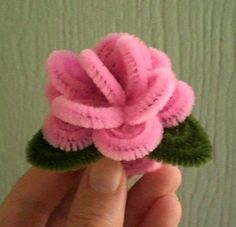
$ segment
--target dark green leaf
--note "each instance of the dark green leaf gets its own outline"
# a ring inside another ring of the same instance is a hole
[[[63,171],[61,172],[82,168],[95,161],[103,157],[101,153],[99,153],[97,149],[92,145],[82,150],[75,152],[66,152],[57,148],[55,148],[49,144],[43,137],[41,130],[36,134],[35,134],[33,138],[28,142],[26,151],[27,153],[27,161],[33,165],[39,167],[46,169],[57,171]]]
[[[151,153],[150,152],[149,158],[159,160],[165,163],[169,163],[174,164],[186,166],[198,166],[206,162],[212,158],[212,147],[207,134],[204,129],[196,119],[192,116],[190,116],[182,123],[179,126],[167,129],[166,128],[164,132],[164,136],[160,145]]]

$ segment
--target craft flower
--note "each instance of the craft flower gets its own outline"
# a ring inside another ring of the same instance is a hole
[[[148,47],[140,39],[125,33],[113,33],[102,39],[94,49],[86,49],[78,54],[65,50],[54,51],[48,58],[48,66],[49,82],[47,88],[47,96],[51,106],[51,110],[44,123],[43,132],[44,138],[53,146],[69,152],[77,152],[93,143],[104,156],[117,160],[122,160],[124,166],[131,175],[140,171],[149,171],[159,167],[160,163],[144,158],[159,145],[163,137],[164,128],[176,126],[183,121],[190,115],[194,102],[194,93],[191,87],[184,82],[177,79],[172,69],[170,61],[166,54],[156,49]]]

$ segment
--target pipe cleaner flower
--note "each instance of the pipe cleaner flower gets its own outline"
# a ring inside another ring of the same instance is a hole
[[[177,79],[167,55],[158,49],[147,47],[145,43],[134,36],[124,33],[113,33],[102,39],[94,49],[86,49],[77,54],[66,50],[56,50],[49,56],[47,64],[49,79],[46,92],[51,108],[45,121],[42,129],[28,146],[28,160],[33,164],[57,170],[63,170],[79,168],[81,164],[86,164],[104,156],[116,160],[121,160],[128,175],[149,172],[161,167],[160,161],[169,162],[175,164],[199,164],[210,158],[210,144],[206,134],[197,121],[190,116],[195,100],[193,89],[186,83]],[[193,129],[202,135],[201,146],[198,142],[196,147],[191,147],[192,154],[180,147],[179,143],[183,145],[191,138],[194,142],[197,139],[193,135]],[[42,152],[39,148],[35,149],[35,144],[39,144],[40,137],[43,144],[55,150],[39,159]],[[165,147],[162,143],[170,144],[171,138],[174,142],[170,148],[177,151],[165,158]],[[59,152],[61,156],[57,161],[53,157]],[[178,149],[181,159],[177,158]],[[64,156],[74,155],[69,159]],[[203,144],[205,150],[201,152]],[[64,160],[67,165],[62,165]],[[75,153],[79,157],[75,159]],[[196,153],[197,149],[201,151]]]

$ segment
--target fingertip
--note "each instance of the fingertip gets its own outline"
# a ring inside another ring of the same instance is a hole
[[[182,211],[181,205],[179,201],[177,196],[174,194],[170,194],[162,197],[157,200],[154,203],[144,218],[143,223],[139,226],[143,227],[158,226],[173,227],[177,227],[181,219]]]
[[[150,191],[155,191],[157,197],[163,196],[163,195],[172,193],[176,192],[180,185],[182,180],[182,176],[180,171],[178,167],[168,164],[163,164],[161,168],[153,172],[145,174],[139,181],[135,186],[134,190],[139,189],[137,190],[142,190],[139,188],[145,188],[149,185],[152,185],[152,188],[148,190]]]
[[[126,218],[127,226],[137,226],[137,223],[139,223],[141,218],[143,217],[152,205],[157,199],[169,194],[172,194],[176,192],[181,183],[181,173],[177,166],[163,164],[163,166],[159,169],[154,172],[146,174],[133,186],[129,192],[128,200],[126,207]]]
[[[181,184],[182,180],[182,175],[180,169],[176,166],[169,164],[163,164],[161,168],[153,173],[154,176],[152,177],[155,177],[159,179],[160,183],[162,182],[163,185],[171,184],[171,188],[170,192],[174,192],[178,189]]]

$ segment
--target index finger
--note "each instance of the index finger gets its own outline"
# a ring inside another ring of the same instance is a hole
[[[60,202],[62,199],[69,191],[72,187],[74,185],[78,182],[81,171],[77,171],[65,173],[58,173],[40,169],[32,167],[16,184],[13,188],[0,208],[0,223],[4,226],[32,226],[36,223],[40,226],[46,223],[49,215]]]

